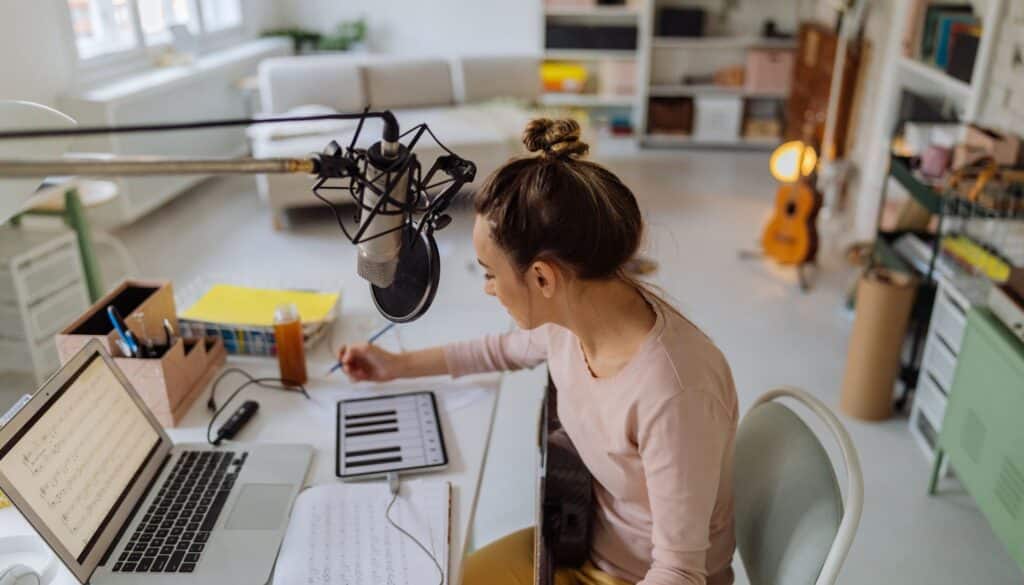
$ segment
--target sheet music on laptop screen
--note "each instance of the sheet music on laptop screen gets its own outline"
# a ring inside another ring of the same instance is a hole
[[[158,446],[160,436],[105,361],[97,355],[84,365],[33,418],[4,451],[0,452],[0,472],[13,485],[65,548],[81,561],[88,555],[94,543],[148,459]]]

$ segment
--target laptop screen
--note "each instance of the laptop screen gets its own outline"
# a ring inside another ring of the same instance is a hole
[[[160,444],[160,435],[105,361],[97,352],[84,363],[0,452],[0,474],[20,492],[30,507],[65,548],[81,563],[87,557],[129,491]]]

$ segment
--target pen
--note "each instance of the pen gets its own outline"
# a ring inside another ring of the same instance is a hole
[[[163,325],[166,337],[166,344],[169,348],[173,344],[174,334],[174,330],[169,320],[165,318],[163,321]]]
[[[114,328],[128,350],[128,357],[140,357],[140,352],[139,347],[134,338],[131,332],[125,325],[122,317],[115,307],[111,305],[107,307],[107,314]]]
[[[387,325],[372,335],[367,341],[370,345],[382,336],[395,326],[395,323],[392,322]],[[342,367],[342,363],[339,361],[329,370],[327,374],[328,376],[334,372]]]

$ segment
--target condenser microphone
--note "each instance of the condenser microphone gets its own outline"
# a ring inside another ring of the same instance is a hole
[[[405,221],[404,211],[408,206],[413,166],[408,164],[409,151],[400,142],[383,140],[372,145],[367,153],[368,173],[368,182],[379,190],[379,194],[370,188],[365,190],[362,203],[364,207],[359,216],[359,227],[363,232],[362,243],[357,244],[357,274],[377,288],[386,289],[392,286],[398,266],[403,240],[401,228]],[[366,209],[378,209],[377,213],[366,213]]]

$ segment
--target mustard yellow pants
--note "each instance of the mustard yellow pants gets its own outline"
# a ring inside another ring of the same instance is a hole
[[[474,552],[466,558],[463,568],[462,585],[533,585],[534,528],[527,528],[508,535]],[[601,571],[588,561],[578,569],[561,568],[556,571],[555,585],[630,585],[629,583]]]

